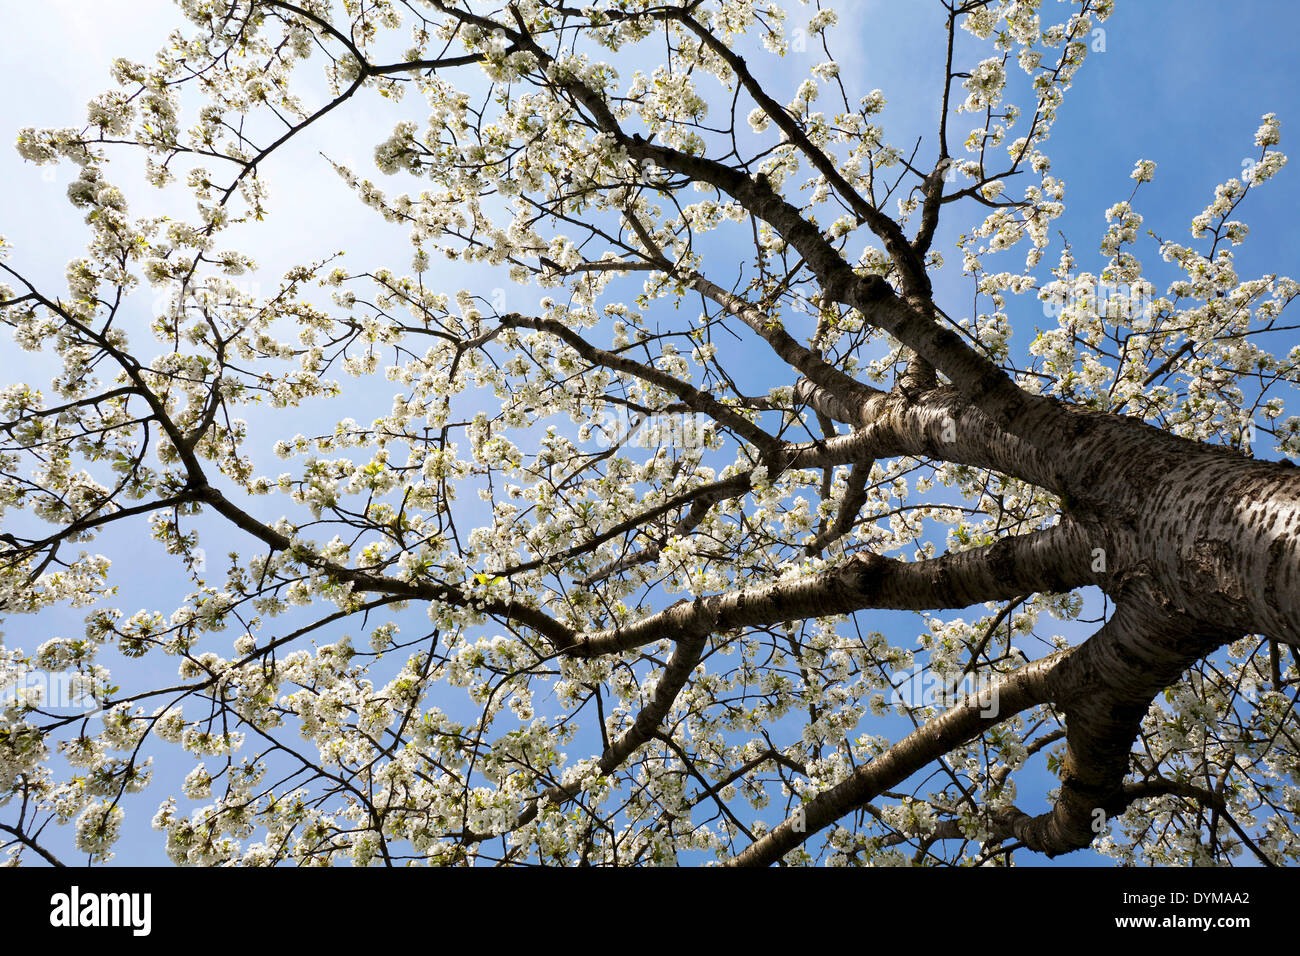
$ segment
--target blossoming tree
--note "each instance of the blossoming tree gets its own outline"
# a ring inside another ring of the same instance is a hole
[[[57,290],[30,280],[12,249],[0,265],[0,318],[18,346],[59,360],[51,385],[6,383],[0,395],[0,606],[10,629],[0,662],[0,837],[22,860],[54,859],[49,821],[73,822],[78,850],[108,859],[133,792],[159,787],[155,825],[177,863],[571,862],[584,864],[994,862],[1090,847],[1138,862],[1294,861],[1300,734],[1292,704],[1300,630],[1300,473],[1282,458],[1300,452],[1300,420],[1284,416],[1300,356],[1267,351],[1298,284],[1280,276],[1239,277],[1231,250],[1247,236],[1233,212],[1284,164],[1275,116],[1265,116],[1246,176],[1223,183],[1183,243],[1153,242],[1174,282],[1148,280],[1136,202],[1155,165],[1138,163],[1134,195],[1110,208],[1096,275],[1051,243],[1064,196],[1044,143],[1112,0],[933,0],[945,59],[932,136],[906,150],[886,139],[880,90],[854,103],[839,75],[832,10],[751,0],[178,0],[188,21],[150,65],[115,61],[116,88],[92,101],[85,128],[21,131],[25,159],[80,167],[68,198],[85,213],[92,240]],[[361,201],[412,238],[412,266],[346,265],[327,248],[256,295],[237,279],[258,267],[221,240],[272,218],[263,186],[279,150],[318,123],[385,107],[398,115],[374,162],[413,191],[399,195],[335,164]],[[134,615],[113,607],[113,587],[143,570],[92,552],[117,526],[150,529],[194,584]],[[194,218],[133,217],[107,162],[135,155],[156,187],[193,193]],[[485,264],[547,297],[523,312],[481,289],[456,292],[457,271]],[[14,622],[63,603],[88,608],[83,634],[25,642]],[[970,305],[942,301],[936,233],[954,219]],[[64,675],[96,705],[71,713],[19,685],[28,670]],[[335,406],[391,384],[392,409],[372,421],[340,420]],[[1054,317],[1021,355],[1011,349],[1012,315],[1031,308]],[[274,422],[297,407],[333,416],[315,434],[287,437]],[[1016,781],[1051,774],[1046,800],[1017,798]],[[144,322],[134,306],[147,283],[162,305]],[[792,44],[826,56],[781,59]]]

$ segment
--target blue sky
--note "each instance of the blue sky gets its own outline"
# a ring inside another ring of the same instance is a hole
[[[1115,15],[1104,24],[1104,51],[1093,52],[1074,84],[1048,144],[1055,174],[1065,180],[1067,212],[1058,225],[1073,243],[1082,268],[1098,271],[1105,209],[1131,192],[1130,172],[1139,158],[1157,161],[1156,181],[1142,188],[1137,205],[1148,227],[1165,237],[1186,241],[1189,220],[1211,200],[1215,185],[1239,173],[1256,151],[1251,139],[1263,112],[1279,115],[1285,152],[1300,126],[1294,47],[1300,7],[1274,0],[1119,0]],[[85,101],[108,86],[108,63],[115,55],[147,60],[179,17],[171,4],[160,0],[0,0],[0,139],[10,141],[22,125],[81,126]],[[250,248],[272,276],[291,265],[346,246],[353,267],[390,260],[404,271],[411,256],[406,238],[358,204],[317,155],[321,150],[364,169],[373,144],[386,137],[392,121],[376,111],[354,110],[334,116],[277,156],[266,170],[272,189],[271,221],[247,237]],[[847,0],[832,47],[843,67],[851,99],[879,86],[891,102],[884,118],[888,138],[901,145],[933,130],[941,63],[936,53],[941,10],[932,0]],[[33,167],[8,148],[0,151],[0,230],[13,248],[12,264],[56,289],[67,260],[81,253],[86,237],[80,214],[63,199],[70,170]],[[1242,277],[1271,272],[1296,275],[1300,249],[1300,173],[1289,167],[1247,201],[1240,213],[1253,229],[1247,243],[1235,251]],[[153,790],[132,802],[117,862],[164,862],[159,839],[147,826],[158,800]],[[82,613],[60,611],[35,620],[0,623],[7,642],[31,648],[61,628],[76,629]],[[127,613],[149,603],[154,588],[182,585],[162,571],[148,580],[123,579],[123,606]],[[969,308],[968,287],[950,264],[936,286],[954,316]],[[498,275],[478,267],[446,278],[448,293],[463,286],[487,291],[505,284]],[[161,550],[122,533],[102,537],[102,549],[130,547],[133,561],[160,561]],[[1041,315],[1013,311],[1013,352],[1025,348]],[[165,209],[168,196],[137,188],[128,192],[136,214]],[[954,263],[953,238],[971,222],[948,221],[935,244]],[[0,344],[4,384],[40,370],[38,362],[16,376],[7,343]],[[1050,780],[1038,777],[1021,787],[1021,804],[1029,808]],[[789,87],[797,85],[809,63],[790,59]],[[371,398],[383,406],[393,388],[383,382]],[[511,309],[532,293],[511,291]],[[933,157],[934,143],[928,138],[920,157]],[[1054,263],[1058,245],[1049,251],[1043,265]],[[171,676],[170,659],[159,665]],[[1142,257],[1156,259],[1151,245]]]

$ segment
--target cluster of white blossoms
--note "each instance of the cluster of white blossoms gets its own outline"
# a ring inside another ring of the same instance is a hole
[[[1272,274],[1244,280],[1238,275],[1230,247],[1243,244],[1249,232],[1244,223],[1230,218],[1248,193],[1268,176],[1252,178],[1248,184],[1234,178],[1216,188],[1214,201],[1192,220],[1191,234],[1204,248],[1167,241],[1158,244],[1159,258],[1177,268],[1163,295],[1135,252],[1143,219],[1129,199],[1105,211],[1109,225],[1099,247],[1106,260],[1098,274],[1078,270],[1073,254],[1064,252],[1051,280],[1037,291],[1058,324],[1040,331],[1028,351],[1040,361],[1031,368],[1049,378],[1021,379],[1025,384],[1075,401],[1142,416],[1187,437],[1245,447],[1269,434],[1275,451],[1293,456],[1298,448],[1293,420],[1281,421],[1283,400],[1269,392],[1296,376],[1300,351],[1277,357],[1255,339],[1266,334],[1277,316],[1300,290],[1293,279]],[[1276,118],[1269,114],[1255,139],[1279,169],[1286,156],[1266,148],[1280,141]],[[1139,186],[1153,179],[1155,164],[1141,160],[1132,173]],[[1113,360],[1115,341],[1123,341],[1121,361]]]
[[[1146,160],[1139,160],[1136,165],[1130,177],[1141,183],[1153,181],[1154,173],[1156,166],[1154,162]]]
[[[92,862],[105,862],[115,856],[111,848],[117,842],[124,813],[121,807],[102,801],[88,805],[79,816],[76,823],[76,843],[78,850],[86,853]]]
[[[991,57],[983,61],[971,71],[970,76],[963,80],[963,85],[968,91],[968,98],[958,109],[968,112],[974,112],[985,109],[992,109],[998,105],[1006,82],[1006,75],[1003,57]]]

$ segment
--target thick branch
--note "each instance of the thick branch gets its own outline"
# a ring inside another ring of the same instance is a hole
[[[715,632],[846,613],[867,609],[924,609],[959,608],[990,600],[1009,600],[1027,592],[1062,592],[1099,581],[1090,564],[1092,541],[1081,527],[1068,523],[1031,534],[1005,538],[992,545],[909,563],[861,553],[839,566],[817,574],[686,601],[621,628],[605,630],[579,639],[571,652],[583,656],[596,656],[643,646],[669,633],[703,628]]]
[[[857,768],[847,779],[802,805],[799,816],[785,821],[726,863],[730,866],[760,866],[772,864],[812,835],[904,780],[913,773],[976,736],[989,727],[1049,699],[1049,675],[1071,652],[1063,651],[1022,667],[994,685],[996,708],[989,708],[986,695],[968,697],[964,702],[923,725],[870,762]]]

